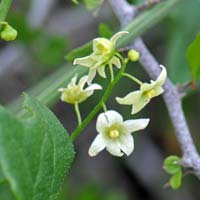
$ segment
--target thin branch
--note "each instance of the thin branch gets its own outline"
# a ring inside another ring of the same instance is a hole
[[[177,138],[180,144],[181,149],[183,154],[182,160],[182,164],[184,167],[192,169],[198,178],[200,178],[200,158],[195,147],[193,140],[186,121],[185,116],[183,112],[181,100],[179,93],[176,87],[172,83],[168,78],[163,86],[165,91],[163,95],[164,100],[168,110],[169,114],[175,130]],[[141,38],[136,38],[131,45],[133,49],[134,48],[141,53],[140,61],[142,65],[152,79],[156,79],[160,73],[160,69],[159,64],[153,56],[145,45]],[[109,0],[109,1],[120,21],[122,27],[126,26],[134,17],[137,12],[137,8],[131,6],[124,0]]]

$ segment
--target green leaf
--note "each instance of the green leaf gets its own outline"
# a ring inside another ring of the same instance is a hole
[[[84,0],[84,2],[87,8],[90,10],[96,9],[98,7],[102,4],[103,0]]]
[[[196,35],[200,30],[200,26],[199,22],[200,14],[199,10],[200,0],[194,1],[183,0],[179,6],[175,6],[174,12],[170,15],[169,20],[168,26],[165,26],[167,31],[168,40],[166,43],[167,48],[166,55],[166,65],[168,68],[168,73],[171,80],[175,83],[186,83],[190,82],[192,78],[191,75],[190,69],[189,69],[186,57],[187,48]],[[188,12],[188,15],[184,14]]]
[[[35,42],[36,47],[34,53],[36,58],[41,62],[42,66],[46,67],[52,67],[56,66],[57,68],[58,64],[59,64],[63,62],[63,56],[66,51],[67,45],[67,43],[65,39],[61,37],[55,37],[50,36],[45,33],[42,33]]]
[[[71,1],[75,4],[79,4],[78,0],[73,0]]]
[[[196,37],[195,39],[188,48],[187,53],[187,58],[191,72],[194,80],[198,80],[200,77],[200,54],[199,56],[200,48],[200,32]]]
[[[73,161],[74,155],[73,147],[65,130],[61,124],[52,112],[35,99],[25,95],[25,101],[24,106],[27,111],[27,115],[20,119],[15,117],[2,107],[0,107],[0,163],[2,170],[10,185],[12,191],[19,200],[56,200],[65,175]]]
[[[169,183],[172,188],[176,190],[179,188],[180,188],[182,179],[182,171],[180,171],[178,172],[171,177]]]
[[[103,37],[108,39],[112,37],[113,33],[113,32],[108,25],[104,23],[100,23],[99,28],[98,26],[99,31],[98,29],[100,37]]]
[[[178,163],[180,160],[181,159],[177,156],[171,156],[167,157],[164,161],[164,168],[168,173],[173,175],[174,174],[175,174],[180,171],[181,171],[181,167],[179,163]]]
[[[68,53],[65,57],[65,59],[71,62],[73,62],[75,58],[79,58],[81,57],[88,56],[91,52],[92,54],[92,41],[89,42],[75,49]]]

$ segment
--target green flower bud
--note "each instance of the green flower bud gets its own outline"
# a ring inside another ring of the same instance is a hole
[[[1,39],[5,40],[6,41],[11,41],[16,39],[17,35],[17,31],[11,26],[7,23],[5,22],[0,23],[3,25],[2,30],[0,34]]]
[[[140,57],[140,53],[137,51],[133,49],[129,51],[128,54],[128,58],[133,62],[134,62],[138,61]]]

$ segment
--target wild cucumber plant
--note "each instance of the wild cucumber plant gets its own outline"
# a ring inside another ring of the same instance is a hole
[[[83,68],[74,72],[71,79],[65,82],[69,84],[65,87],[55,87],[51,88],[50,93],[57,95],[58,92],[62,101],[73,105],[77,118],[77,127],[72,133],[68,133],[60,122],[56,117],[43,103],[32,97],[24,93],[24,111],[17,116],[13,115],[4,107],[0,105],[0,176],[0,184],[9,183],[11,190],[17,200],[54,200],[58,199],[63,180],[71,165],[75,156],[73,144],[74,140],[82,133],[84,129],[99,112],[102,108],[103,111],[97,116],[96,129],[97,135],[88,150],[89,156],[95,156],[105,149],[114,156],[128,156],[134,151],[134,140],[132,133],[146,128],[150,122],[149,118],[124,120],[124,117],[118,111],[107,108],[106,103],[115,86],[119,83],[122,78],[128,78],[138,85],[138,89],[130,92],[123,98],[119,92],[115,99],[119,106],[123,105],[127,105],[131,107],[130,113],[133,115],[142,110],[153,98],[165,93],[164,97],[172,120],[176,129],[178,138],[182,148],[183,153],[183,157],[173,156],[167,157],[164,162],[164,168],[171,177],[168,184],[174,189],[178,189],[181,185],[182,177],[185,169],[190,168],[199,178],[200,174],[200,167],[199,156],[195,148],[185,121],[181,106],[179,93],[176,88],[167,78],[167,69],[162,65],[158,65],[157,63],[139,38],[136,42],[129,46],[127,54],[122,54],[118,47],[120,46],[127,49],[127,45],[134,37],[138,36],[150,26],[157,22],[159,17],[163,17],[179,0],[170,0],[153,11],[140,16],[132,23],[122,31],[117,32],[109,39],[102,37],[96,38],[83,48],[92,48],[92,53],[86,56],[72,56],[74,65],[79,65]],[[145,4],[137,9],[131,6],[124,0],[109,0],[120,20],[123,27],[127,22],[127,16],[129,21],[136,15],[135,10],[140,10],[148,8],[155,4],[160,3],[160,1],[152,1]],[[5,17],[12,0],[2,0],[0,6],[0,38],[6,41],[14,40],[17,36],[17,31],[5,21]],[[200,42],[200,34],[190,46],[187,53],[187,58],[189,62],[194,79],[198,78],[200,74],[199,66],[200,62],[198,51]],[[128,73],[126,69],[128,62],[132,64],[137,61],[141,62],[150,74],[154,76],[149,82],[144,82],[132,74]],[[96,105],[87,116],[83,119],[79,108],[80,104],[90,98],[96,90],[103,90],[103,95]],[[109,79],[109,85],[105,88],[94,81],[97,73],[101,78]],[[88,4],[91,7],[99,4],[104,1],[101,0],[96,3]],[[109,75],[105,73],[109,68]],[[88,75],[85,74],[86,69],[88,70]],[[71,55],[75,54],[72,50]],[[79,3],[76,0],[72,2]]]

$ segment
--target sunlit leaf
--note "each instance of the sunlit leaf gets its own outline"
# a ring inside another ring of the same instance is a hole
[[[187,58],[191,72],[194,80],[196,80],[200,78],[200,52],[199,54],[200,50],[200,32],[196,37],[195,39],[188,48],[187,53]]]
[[[170,156],[166,158],[164,162],[164,168],[168,173],[173,175],[174,174],[181,170],[181,167],[179,163],[180,159],[178,156]]]
[[[37,100],[26,95],[24,106],[27,111],[26,116],[20,119],[14,116],[2,107],[0,107],[0,163],[3,173],[8,181],[12,190],[16,197],[20,200],[56,200],[65,175],[69,168],[73,159],[74,155],[73,147],[64,128],[52,112],[38,101]]]
[[[176,190],[176,189],[180,188],[182,179],[182,171],[180,171],[178,172],[171,177],[169,183],[172,188]]]

